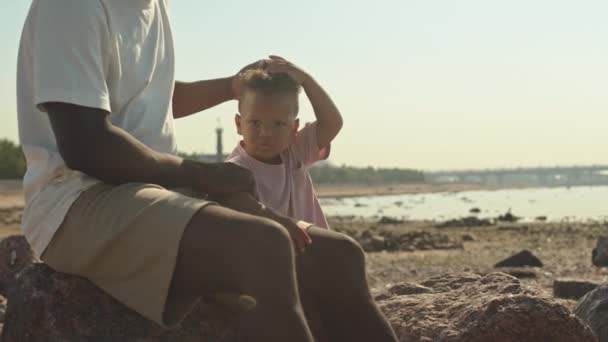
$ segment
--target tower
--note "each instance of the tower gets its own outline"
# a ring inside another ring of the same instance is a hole
[[[221,126],[219,118],[218,119],[218,125],[216,129],[216,158],[217,162],[223,162],[223,148],[222,139],[223,129]]]

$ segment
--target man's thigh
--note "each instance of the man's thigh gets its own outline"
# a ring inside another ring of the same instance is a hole
[[[208,294],[233,292],[237,294],[249,292],[248,286],[263,281],[260,269],[287,268],[293,267],[293,252],[289,235],[283,227],[271,220],[243,213],[217,205],[211,205],[203,208],[194,215],[183,234],[173,278],[171,293],[176,296],[198,296]]]
[[[305,252],[299,255],[296,260],[297,264],[298,277],[300,285],[304,291],[311,291],[320,295],[326,294],[332,291],[332,285],[337,291],[341,288],[345,282],[355,281],[359,283],[365,278],[365,256],[363,251],[355,240],[344,234],[322,228],[312,226],[307,231],[312,240],[312,244],[308,246]]]

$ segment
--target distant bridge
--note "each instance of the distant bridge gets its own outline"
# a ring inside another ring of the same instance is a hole
[[[534,185],[551,186],[564,185],[568,186],[579,185],[608,185],[608,165],[593,165],[589,166],[569,166],[547,167],[515,168],[492,169],[478,170],[448,170],[429,172],[425,172],[426,181],[430,183],[470,183],[492,185]]]

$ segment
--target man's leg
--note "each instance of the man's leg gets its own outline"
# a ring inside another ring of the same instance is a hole
[[[327,341],[341,341],[360,342],[372,341],[377,342],[398,341],[390,325],[375,303],[370,292],[365,273],[365,259],[364,252],[356,242],[348,236],[316,227],[312,227],[307,230],[313,242],[305,252],[297,257],[299,286],[307,314],[312,324],[315,315],[310,308],[318,307],[320,315],[323,333]]]
[[[216,293],[232,292],[236,294],[246,294],[255,297],[258,305],[255,309],[243,314],[240,335],[240,340],[253,342],[260,341],[312,341],[311,334],[304,317],[298,293],[295,274],[294,253],[290,238],[284,227],[270,220],[242,213],[216,205],[210,205],[205,207],[195,214],[185,230],[180,245],[178,257],[169,294],[169,299],[182,301]]]

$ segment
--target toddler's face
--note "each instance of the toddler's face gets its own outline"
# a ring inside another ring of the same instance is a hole
[[[298,109],[298,94],[262,94],[247,90],[240,100],[239,105],[240,115],[236,114],[235,121],[238,133],[243,136],[243,146],[249,155],[260,161],[268,163],[280,163],[280,153],[287,149],[292,142],[297,131],[299,122],[296,118]]]

